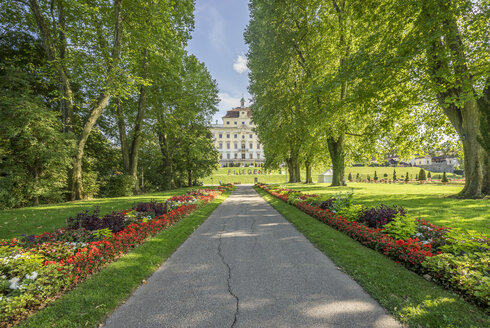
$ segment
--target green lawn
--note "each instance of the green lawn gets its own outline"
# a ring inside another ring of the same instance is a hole
[[[282,169],[282,174],[280,174],[280,170],[274,170],[265,175],[253,174],[254,169],[258,171],[261,168],[249,167],[240,168],[234,167],[228,168],[219,168],[210,176],[204,179],[204,184],[218,184],[220,180],[223,183],[232,182],[230,183],[238,182],[245,184],[254,184],[254,178],[257,178],[259,182],[266,183],[283,183],[287,182],[286,169]],[[415,178],[415,175],[419,173],[420,168],[414,167],[409,167],[405,168],[401,167],[397,168],[389,167],[345,167],[345,175],[347,179],[349,173],[351,173],[354,179],[358,172],[362,178],[367,178],[367,174],[373,179],[375,170],[380,179],[384,178],[384,174],[388,174],[388,179],[392,178],[394,169],[396,170],[397,176],[400,180],[408,172],[411,177]],[[317,176],[327,170],[325,169],[318,168],[312,170],[313,181],[317,181]],[[301,173],[302,180],[305,180],[305,172],[304,169]],[[245,175],[239,175],[234,173],[242,172],[245,169]],[[441,173],[431,173],[434,178]],[[453,178],[454,174],[448,174],[448,178]],[[248,174],[250,170],[252,174]]]
[[[46,327],[74,328],[81,327],[96,327],[125,300],[129,297],[134,290],[141,285],[142,281],[152,274],[189,236],[199,225],[203,223],[216,207],[228,197],[229,193],[225,193],[200,209],[192,213],[187,217],[147,241],[115,262],[111,263],[82,283],[73,290],[68,292],[48,306],[23,322],[18,326],[23,328]]]
[[[101,214],[107,214],[113,211],[131,208],[134,203],[153,200],[162,201],[172,196],[185,193],[189,188],[178,189],[162,192],[127,197],[109,198],[105,198],[45,205],[0,211],[0,239],[4,239],[18,237],[22,234],[38,234],[47,231],[51,231],[57,228],[64,226],[67,218],[85,210],[93,210],[98,206]]]
[[[339,270],[347,273],[355,280],[390,313],[403,323],[413,328],[432,327],[445,327],[449,328],[464,327],[490,327],[490,318],[482,309],[463,300],[458,295],[424,279],[420,276],[373,250],[363,246],[346,235],[309,216],[293,206],[287,204],[261,190],[256,188],[260,195],[264,198],[314,244],[317,248],[328,256],[338,266]]]
[[[375,206],[382,203],[390,206],[395,205],[403,206],[410,213],[437,225],[473,230],[490,235],[490,199],[470,200],[464,200],[447,197],[456,194],[461,190],[462,186],[455,185],[427,184],[422,185],[416,184],[388,184],[350,183],[348,187],[331,187],[327,184],[314,184],[310,185],[300,184],[287,184],[287,186],[307,193],[315,193],[327,198],[339,192],[354,191],[354,202],[368,206]]]

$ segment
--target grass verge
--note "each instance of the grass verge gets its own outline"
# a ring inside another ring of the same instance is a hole
[[[67,293],[44,309],[22,322],[18,327],[61,327],[65,328],[74,327],[96,327],[125,300],[129,297],[134,290],[164,262],[215,209],[228,197],[229,193],[225,193],[179,222],[150,239],[132,251],[107,266],[71,291]]]
[[[191,188],[181,188],[163,192],[144,194],[125,197],[105,198],[86,200],[67,202],[55,204],[48,204],[32,207],[27,207],[0,211],[0,239],[8,239],[18,237],[22,234],[39,234],[48,231],[52,231],[57,228],[64,226],[67,218],[73,216],[80,212],[87,210],[92,211],[98,207],[102,216],[111,212],[131,208],[134,203],[155,200],[161,202],[172,196],[183,194]]]
[[[380,184],[358,183],[349,183],[347,187],[332,187],[325,184],[289,184],[285,186],[307,193],[317,194],[326,199],[340,192],[354,191],[353,202],[370,207],[376,206],[382,203],[389,206],[395,205],[404,207],[411,214],[437,225],[476,231],[490,236],[490,198],[482,199],[457,199],[447,197],[461,192],[462,186],[446,185],[436,185],[426,184],[422,185],[410,184]]]
[[[490,327],[490,318],[482,309],[466,302],[454,293],[428,281],[375,251],[363,246],[349,237],[325,224],[320,222],[304,213],[295,207],[287,204],[258,188],[255,188],[259,194],[300,231],[316,247],[334,261],[341,270],[349,275],[355,280],[390,313],[401,322],[409,326],[418,328],[423,327]]]

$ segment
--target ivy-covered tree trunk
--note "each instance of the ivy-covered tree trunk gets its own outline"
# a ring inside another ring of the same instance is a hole
[[[328,142],[328,147],[330,155],[332,162],[332,167],[333,171],[332,182],[331,186],[346,186],[344,173],[345,163],[345,152],[344,148],[345,136],[346,135],[342,134],[336,139],[334,138],[330,138],[326,141]]]

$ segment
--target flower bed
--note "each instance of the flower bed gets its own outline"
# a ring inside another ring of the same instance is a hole
[[[340,196],[323,201],[316,195],[304,195],[297,191],[290,189],[258,183],[258,187],[283,201],[295,206],[303,212],[332,227],[344,233],[366,246],[378,251],[419,274],[459,293],[467,299],[480,305],[488,311],[490,303],[490,250],[488,238],[480,235],[462,232],[455,229],[436,226],[425,221],[413,218],[406,214],[403,208],[391,208],[384,206],[369,209],[352,205],[350,199],[352,195]],[[338,213],[355,214],[346,218]]]
[[[64,291],[72,287],[141,243],[177,222],[192,212],[210,201],[223,192],[233,188],[227,186],[214,189],[203,189],[190,191],[185,195],[172,197],[164,203],[153,202],[137,204],[131,209],[113,213],[100,218],[97,211],[80,213],[74,218],[68,219],[67,227],[51,232],[0,241],[0,327],[9,327],[17,323],[34,310],[39,308]]]

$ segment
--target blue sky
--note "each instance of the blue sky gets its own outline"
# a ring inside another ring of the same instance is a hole
[[[187,48],[189,52],[193,54],[206,65],[212,76],[218,82],[220,102],[219,107],[219,112],[213,116],[213,124],[217,118],[221,124],[221,117],[229,110],[240,105],[240,98],[244,93],[247,105],[249,104],[248,83],[248,71],[246,67],[246,57],[247,47],[244,42],[243,37],[244,30],[249,21],[248,0],[196,0],[195,13],[195,28]]]

